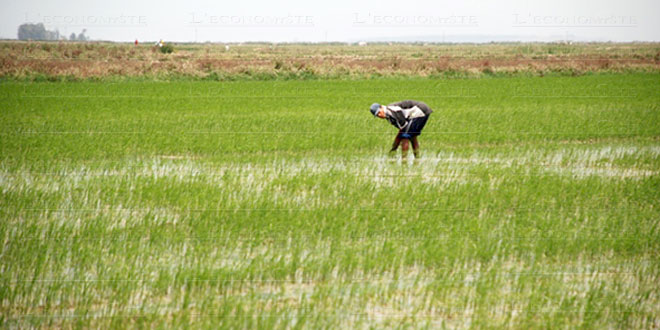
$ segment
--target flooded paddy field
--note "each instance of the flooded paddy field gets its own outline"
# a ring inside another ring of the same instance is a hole
[[[0,269],[0,322],[6,327],[187,327],[406,327],[599,327],[651,328],[660,326],[660,227],[660,77],[656,74],[602,74],[578,77],[493,78],[448,80],[410,79],[300,81],[3,83],[0,87]],[[420,138],[421,159],[386,155],[396,132],[387,122],[373,118],[367,109],[372,102],[389,103],[405,99],[423,100],[435,110]]]

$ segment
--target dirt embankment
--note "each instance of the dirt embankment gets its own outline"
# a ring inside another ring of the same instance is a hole
[[[221,80],[244,79],[308,79],[380,77],[386,76],[453,77],[478,77],[483,75],[550,74],[562,74],[577,75],[596,72],[660,72],[660,43],[621,44],[521,44],[439,45],[407,44],[356,46],[335,44],[303,45],[290,44],[284,45],[256,44],[231,45],[215,44],[174,45],[175,53],[165,54],[152,45],[140,45],[109,43],[31,42],[1,42],[0,47],[0,77],[8,79],[43,80],[56,80],[99,79],[117,77],[138,77],[168,79],[200,79]]]

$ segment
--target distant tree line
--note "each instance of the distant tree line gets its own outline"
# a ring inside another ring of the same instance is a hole
[[[86,29],[83,29],[81,33],[79,33],[76,37],[76,34],[72,32],[69,38],[70,41],[85,41],[89,40],[89,37],[85,36]]]
[[[18,31],[18,40],[67,40],[64,36],[61,36],[58,30],[52,31],[46,29],[43,23],[31,24],[33,23],[26,23],[19,26]],[[85,35],[87,29],[83,29],[79,34],[73,33],[69,36],[68,40],[72,41],[88,41],[89,37]]]

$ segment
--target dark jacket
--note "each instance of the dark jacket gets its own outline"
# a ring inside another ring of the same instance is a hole
[[[431,114],[434,111],[425,103],[420,101],[410,100],[406,100],[402,101],[390,104],[387,106],[397,106],[403,109],[408,109],[412,108],[416,106],[422,110],[427,116]]]
[[[386,111],[386,119],[394,126],[405,132],[407,131],[413,119],[408,117],[401,111]],[[404,101],[393,103],[388,105],[387,107],[397,106],[404,110],[410,109],[416,106],[428,117],[433,111],[428,105],[423,102],[411,100],[404,100]]]

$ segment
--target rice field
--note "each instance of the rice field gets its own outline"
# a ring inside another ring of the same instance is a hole
[[[525,77],[437,80],[419,78],[366,80],[201,82],[197,81],[72,82],[44,83],[1,82],[0,87],[0,322],[3,327],[37,327],[380,328],[384,327],[445,328],[659,328],[660,320],[660,75],[639,73],[590,75],[578,77]],[[422,158],[402,160],[387,154],[396,131],[387,122],[372,117],[367,109],[372,102],[388,103],[406,99],[421,99],[435,109],[420,139]]]

